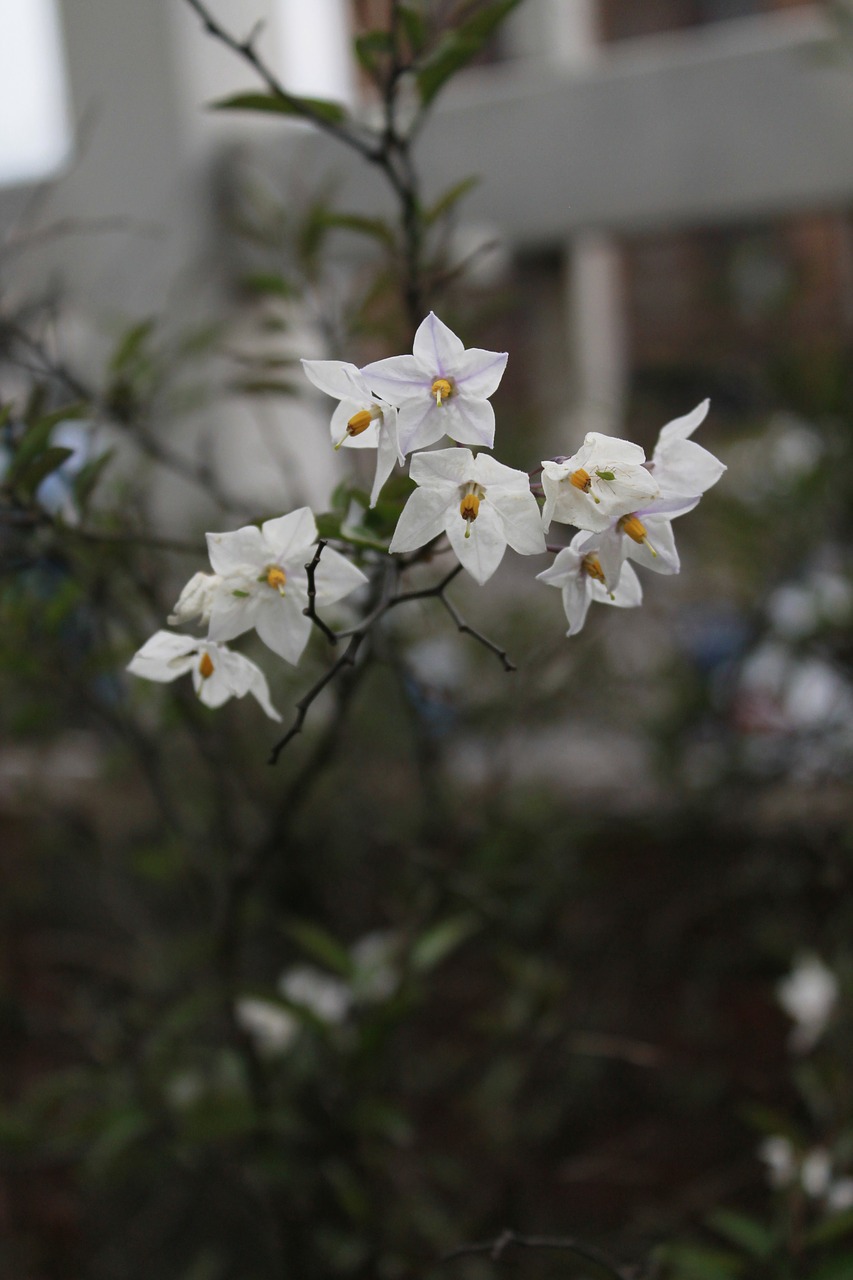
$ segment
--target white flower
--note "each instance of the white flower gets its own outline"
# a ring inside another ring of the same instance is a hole
[[[804,1191],[813,1198],[817,1199],[827,1195],[831,1184],[832,1163],[829,1153],[823,1148],[818,1147],[811,1150],[803,1157],[800,1167],[800,1181]]]
[[[460,561],[478,583],[483,584],[496,570],[508,545],[521,554],[530,555],[546,551],[538,506],[530,490],[527,473],[507,467],[485,453],[475,457],[470,449],[452,448],[418,455],[411,461],[410,476],[420,487],[410,497],[402,513],[389,548],[391,552],[407,552],[426,544],[444,531]]]
[[[781,1135],[771,1135],[761,1141],[757,1152],[758,1156],[767,1166],[769,1183],[776,1188],[789,1187],[795,1180],[797,1173],[797,1159],[794,1147],[789,1139]]]
[[[145,643],[128,665],[128,671],[143,678],[158,682],[169,682],[188,672],[192,674],[193,684],[199,700],[209,707],[218,708],[232,697],[240,698],[251,692],[269,718],[280,721],[281,717],[271,703],[267,683],[263,672],[249,659],[211,640],[202,640],[160,630]]]
[[[202,624],[208,624],[215,597],[221,585],[220,576],[197,572],[184,587],[174,607],[174,611],[167,619],[170,625],[182,625],[198,619]]]
[[[606,530],[615,519],[645,506],[658,496],[659,486],[645,466],[645,455],[641,446],[596,432],[586,434],[582,448],[573,456],[560,462],[547,460],[542,463],[542,481],[545,497],[542,518],[546,531],[553,520],[595,532]]]
[[[645,507],[618,518],[604,532],[588,534],[588,548],[595,547],[604,577],[603,585],[613,589],[619,581],[623,563],[626,557],[660,574],[677,574],[680,569],[680,562],[675,545],[671,521],[693,509],[701,499],[697,496],[690,499],[674,498],[667,500],[658,498]]]
[[[791,973],[777,985],[776,993],[779,1003],[795,1024],[791,1034],[790,1047],[794,1052],[807,1052],[816,1044],[826,1027],[839,994],[839,983],[833,972],[815,954],[805,954],[797,960]]]
[[[267,646],[290,663],[298,663],[313,625],[304,612],[308,602],[308,582],[306,566],[313,558],[317,532],[313,513],[306,507],[266,522],[260,527],[248,526],[232,532],[206,534],[212,567],[220,579],[210,612],[209,635],[217,641],[227,641],[254,627]],[[342,555],[326,547],[315,572],[316,602],[321,606],[334,603],[366,582],[365,576]]]
[[[413,353],[380,360],[367,365],[361,370],[371,388],[391,403],[399,406],[399,428],[401,447],[405,453],[428,446],[446,435],[460,443],[493,447],[495,418],[489,399],[499,385],[507,360],[507,353],[498,353],[475,348],[466,350],[461,340],[431,312],[420,325],[414,338]]]
[[[707,398],[690,413],[669,423],[662,428],[649,466],[664,498],[680,496],[699,496],[716,483],[727,467],[707,450],[690,439],[694,431],[704,421],[711,403]]]
[[[400,974],[395,962],[398,949],[398,938],[393,932],[375,931],[364,936],[353,945],[350,952],[354,969],[352,984],[354,994],[359,1001],[367,1003],[382,1003],[393,995],[399,986]]]
[[[340,401],[331,418],[330,430],[335,448],[377,448],[377,466],[369,506],[375,506],[380,491],[397,461],[402,465],[406,454],[400,449],[396,408],[374,395],[362,373],[353,364],[330,360],[303,360],[302,364],[307,377],[320,390]]]
[[[853,1208],[853,1178],[843,1177],[832,1181],[826,1194],[825,1201],[826,1207],[829,1212],[842,1212]]]
[[[281,975],[278,984],[279,991],[285,999],[310,1011],[320,1020],[330,1024],[338,1024],[345,1020],[350,1010],[352,999],[348,985],[341,979],[335,978],[310,965],[300,965],[290,969]]]
[[[258,1049],[271,1057],[284,1053],[290,1048],[296,1037],[300,1028],[298,1020],[289,1011],[270,1001],[252,997],[244,997],[236,1001],[235,1008],[235,1017],[239,1027],[254,1040]]]
[[[561,589],[564,609],[569,623],[568,636],[576,635],[583,627],[590,604],[594,601],[623,608],[638,607],[642,601],[642,589],[636,574],[630,565],[624,566],[618,581],[612,588],[605,582],[600,560],[587,532],[581,531],[575,535],[569,546],[559,551],[552,566],[536,576],[538,580]]]

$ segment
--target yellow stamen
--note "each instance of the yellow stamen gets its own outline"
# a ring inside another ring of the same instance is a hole
[[[605,585],[605,577],[598,557],[591,553],[583,557],[582,567],[586,575]]]
[[[437,378],[433,383],[431,389],[432,394],[435,398],[437,406],[441,407],[444,400],[449,399],[453,393],[453,386],[446,378]]]
[[[619,528],[634,541],[638,544],[647,546],[652,555],[656,557],[657,553],[649,541],[646,528],[635,514],[630,514],[621,518],[619,522]]]
[[[352,436],[359,435],[369,427],[373,419],[370,411],[365,409],[359,411],[351,417],[348,421],[346,429],[347,435]]]
[[[209,652],[205,651],[201,658],[198,669],[200,674],[203,679],[209,678],[214,673],[214,665],[210,657]]]
[[[279,567],[274,565],[268,567],[266,575],[266,582],[272,588],[278,590],[281,595],[283,593],[286,582],[286,573]]]
[[[568,477],[571,484],[583,492],[589,493],[591,485],[591,478],[588,472],[582,468],[580,468],[571,473]]]

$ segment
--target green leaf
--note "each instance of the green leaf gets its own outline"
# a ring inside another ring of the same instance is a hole
[[[244,278],[243,285],[246,290],[254,293],[272,295],[287,298],[293,298],[297,293],[296,287],[280,275],[273,273],[254,273]]]
[[[853,1233],[853,1208],[829,1216],[815,1226],[805,1236],[806,1245],[812,1246],[831,1243]]]
[[[286,931],[293,941],[308,955],[333,971],[349,978],[353,972],[353,963],[347,950],[329,933],[321,927],[307,921],[296,921],[289,924]]]
[[[676,1245],[667,1247],[664,1254],[666,1260],[673,1269],[672,1280],[733,1280],[744,1273],[744,1264],[743,1260],[729,1253],[691,1246]]]
[[[73,453],[73,449],[57,446],[51,446],[21,470],[16,469],[14,485],[28,495],[34,494],[38,487],[45,478],[60,467]]]
[[[472,175],[451,186],[424,215],[424,219],[427,225],[431,225],[451,211],[454,205],[480,183],[481,179],[477,175]]]
[[[400,5],[398,9],[398,15],[412,52],[416,56],[422,49],[426,41],[426,27],[421,13],[413,7]]]
[[[73,494],[76,505],[82,510],[87,506],[90,499],[106,468],[114,456],[115,449],[108,449],[102,454],[84,465],[76,475],[73,482]]]
[[[325,226],[331,229],[347,230],[373,238],[393,249],[396,243],[393,230],[383,219],[355,214],[330,212],[323,215]]]
[[[298,393],[292,383],[270,378],[246,378],[233,381],[230,385],[231,390],[240,393],[254,395],[266,395],[293,396]]]
[[[849,1252],[825,1260],[814,1268],[810,1268],[808,1274],[810,1280],[849,1280],[853,1273],[853,1253]]]
[[[731,1243],[736,1245],[757,1259],[764,1259],[770,1256],[776,1244],[775,1234],[760,1222],[746,1215],[724,1208],[719,1208],[709,1215],[706,1220],[710,1228]]]
[[[381,30],[375,30],[357,36],[354,42],[354,47],[357,59],[361,65],[368,73],[373,74],[376,68],[377,57],[393,53],[393,42],[390,32]]]
[[[316,516],[316,522],[318,537],[322,539],[336,539],[340,536],[341,516],[331,512],[329,513],[321,513]]]
[[[425,973],[435,968],[467,939],[477,928],[476,922],[472,916],[457,916],[442,921],[421,935],[413,945],[410,955],[410,964],[416,972]]]
[[[209,108],[215,110],[244,110],[269,114],[276,114],[336,124],[343,123],[347,117],[346,111],[340,104],[326,100],[304,97],[290,96],[286,98],[278,95],[248,92],[236,95],[209,104]]]
[[[122,337],[109,362],[109,369],[114,375],[123,372],[135,361],[154,329],[156,322],[152,319],[147,319],[132,326]]]
[[[460,69],[473,59],[481,50],[500,24],[521,0],[496,0],[463,23],[455,31],[446,33],[433,52],[420,65],[415,74],[423,105],[429,105],[446,82]]]

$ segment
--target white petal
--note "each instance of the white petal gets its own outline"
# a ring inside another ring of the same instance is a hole
[[[325,393],[340,400],[352,400],[358,402],[371,400],[370,389],[362,373],[354,364],[331,360],[303,360],[301,362],[306,375],[315,386]]]
[[[402,463],[403,459],[399,454],[396,424],[394,428],[383,429],[379,434],[376,468],[370,499],[370,508],[375,507],[381,490],[398,460]]]
[[[390,552],[397,553],[408,552],[428,543],[444,531],[445,523],[445,515],[448,505],[447,494],[439,489],[417,489],[409,498],[402,512],[389,548]]]
[[[127,667],[128,672],[156,682],[170,682],[191,669],[200,643],[198,639],[165,631],[158,631],[144,644],[131,660]]]
[[[659,435],[659,444],[668,442],[677,439],[686,439],[691,436],[696,429],[704,420],[709,410],[710,400],[706,399],[687,415],[671,421],[662,428]]]
[[[255,626],[255,619],[259,601],[259,593],[255,588],[247,595],[235,596],[232,591],[227,589],[227,581],[213,601],[209,623],[209,638],[217,642],[225,642],[235,638]]]
[[[168,619],[170,625],[179,625],[193,621],[197,618],[204,623],[208,622],[213,602],[222,580],[219,576],[198,572],[185,585]]]
[[[508,466],[500,462],[488,453],[480,453],[476,456],[472,478],[488,489],[495,488],[506,491],[530,492],[529,475],[525,472]]]
[[[445,432],[446,415],[444,411],[439,408],[432,397],[426,395],[421,398],[410,400],[401,405],[399,410],[398,423],[401,449],[405,455],[417,449],[423,449],[441,439]]]
[[[478,517],[469,523],[462,517],[457,505],[446,512],[445,529],[454,551],[466,570],[482,585],[492,576],[502,560],[507,544],[502,523],[497,513],[486,499],[480,502]],[[470,537],[465,537],[466,529],[470,529]]]
[[[495,412],[489,401],[470,398],[463,396],[453,396],[440,412],[445,412],[445,422],[444,431],[452,439],[463,444],[472,444],[487,448],[492,448],[495,434]]]
[[[506,540],[515,551],[523,555],[532,555],[544,553],[546,549],[539,509],[536,500],[529,489],[525,492],[510,492],[488,489],[486,497],[479,507],[481,515],[485,504],[490,504],[498,513]]]
[[[473,348],[465,351],[453,366],[452,375],[457,388],[467,397],[484,398],[490,397],[498,387],[504,372],[508,358],[508,354]]]
[[[677,574],[680,569],[680,563],[674,540],[671,522],[663,517],[644,516],[641,521],[646,529],[650,546],[637,543],[625,534],[626,553],[632,560],[655,572],[662,574]]]
[[[393,405],[399,406],[407,400],[425,394],[429,395],[434,377],[424,370],[412,355],[401,355],[373,362],[363,367],[361,371],[372,391]]]
[[[289,557],[297,557],[310,550],[317,537],[316,523],[310,508],[304,507],[287,514],[264,522],[261,529],[265,542],[273,553],[277,562]]]
[[[235,531],[219,533],[207,533],[206,538],[211,564],[216,573],[224,575],[241,570],[247,566],[257,566],[259,570],[263,566],[266,556],[263,537],[260,530],[254,526],[246,526]]]
[[[302,611],[306,603],[293,592],[285,592],[284,597],[273,592],[257,611],[255,626],[258,635],[269,648],[291,664],[297,664],[306,645],[313,625]]]
[[[453,486],[464,484],[476,479],[474,456],[469,448],[450,448],[417,454],[412,460],[410,466],[410,478],[418,484],[430,487],[443,487],[448,490]]]
[[[562,600],[564,609],[569,625],[567,636],[577,635],[583,628],[592,598],[590,587],[590,579],[585,575],[566,583],[562,590]]]
[[[671,441],[659,442],[654,455],[654,474],[664,494],[702,494],[717,482],[726,469],[725,465],[706,449],[690,440],[676,438]]]
[[[644,450],[637,444],[615,437],[608,436],[597,432],[589,432],[585,437],[583,445],[574,457],[569,459],[570,469],[574,470],[581,467],[592,471],[596,466],[600,469],[609,469],[607,463],[619,463],[631,466],[641,466],[645,460]]]
[[[592,595],[596,602],[607,604],[622,608],[638,607],[642,602],[642,588],[636,573],[630,564],[624,563],[619,582],[612,593],[595,580],[590,579],[592,586]]]
[[[316,601],[318,605],[328,605],[334,603],[366,583],[367,579],[363,572],[343,555],[330,548],[325,547],[315,573]]]
[[[628,551],[627,545],[631,540],[614,524],[602,533],[590,535],[583,554],[595,554],[599,560],[605,581],[604,586],[609,591],[614,590],[620,579],[623,564]]]
[[[420,325],[415,335],[413,346],[413,355],[424,370],[434,371],[433,376],[447,376],[456,361],[462,357],[465,351],[464,343],[431,311]]]
[[[547,569],[536,575],[536,579],[556,587],[561,587],[567,582],[580,576],[583,555],[572,545],[570,546],[561,549],[557,554],[553,563]],[[577,534],[573,542],[578,540]]]

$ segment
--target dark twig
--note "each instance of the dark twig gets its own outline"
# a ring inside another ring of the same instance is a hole
[[[495,1240],[459,1246],[445,1254],[439,1260],[442,1265],[464,1257],[487,1255],[492,1262],[497,1263],[501,1261],[506,1250],[511,1247],[569,1252],[600,1267],[616,1280],[631,1280],[638,1275],[636,1268],[623,1268],[603,1250],[572,1237],[525,1236],[507,1228]]]
[[[517,667],[509,658],[506,651],[501,648],[482,633],[472,627],[464,620],[459,612],[442,591],[438,597],[461,633],[468,634],[487,649],[498,657],[507,673],[516,671]]]
[[[306,564],[308,605],[302,612],[310,619],[326,637],[332,645],[337,645],[338,635],[316,614],[316,587],[315,580],[316,572],[323,551],[327,545],[327,541],[320,539],[317,544],[316,552],[311,562]]]
[[[345,651],[336,661],[296,704],[297,714],[289,730],[272,748],[268,762],[271,766],[276,764],[281,753],[291,740],[299,734],[302,730],[307,713],[310,707],[322,691],[343,669],[354,665],[359,648],[367,632],[362,630],[353,634]]]

